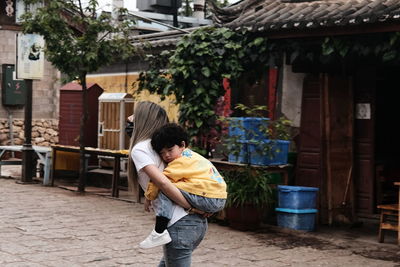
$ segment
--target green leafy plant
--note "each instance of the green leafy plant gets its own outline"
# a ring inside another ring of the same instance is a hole
[[[235,32],[225,28],[203,27],[182,38],[177,45],[175,51],[164,52],[159,55],[147,57],[150,66],[148,70],[140,74],[138,92],[145,90],[164,96],[175,95],[177,104],[179,104],[179,122],[187,128],[189,134],[192,138],[192,145],[205,149],[212,138],[209,132],[217,127],[216,122],[217,117],[215,109],[218,100],[225,92],[222,83],[224,78],[234,79],[239,78],[242,72],[250,66],[266,66],[268,58],[266,38],[256,36],[242,32]]]
[[[371,34],[352,36],[330,37],[324,38],[321,42],[321,56],[327,58],[334,58],[343,60],[347,59],[354,60],[358,58],[364,58],[366,57],[370,60],[381,63],[388,63],[399,62],[400,58],[399,48],[400,46],[400,32],[395,32],[393,33],[387,33]]]
[[[278,140],[290,140],[291,138],[290,131],[291,133],[291,121],[284,117],[281,117],[275,120],[266,120],[265,123],[260,123],[257,129],[248,128],[241,122],[230,117],[220,117],[219,120],[221,120],[225,126],[235,130],[241,133],[244,133],[246,137],[251,137],[245,141],[252,144],[256,144],[256,152],[271,158],[275,156],[275,154],[280,152],[280,148],[277,144]],[[223,143],[227,150],[231,154],[237,159],[241,154],[248,155],[247,146],[244,144],[242,136],[235,134],[227,134],[223,137]],[[250,107],[243,104],[236,104],[235,109],[240,111],[249,117],[266,118],[264,117],[268,109],[265,105],[257,105]],[[269,142],[263,142],[268,138]]]
[[[257,117],[265,117],[266,112],[268,112],[269,111],[267,107],[264,105],[255,105],[250,107],[240,103],[238,103],[237,105],[236,103],[235,109],[240,111],[244,113],[246,116]]]
[[[194,142],[192,145],[205,148],[210,140],[209,132],[216,127],[215,122],[216,118],[215,105],[218,98],[224,94],[222,83],[222,78],[229,78],[233,82],[245,71],[257,72],[257,68],[263,70],[269,66],[278,66],[282,64],[285,54],[287,60],[292,64],[297,61],[319,66],[332,62],[355,62],[358,58],[367,57],[375,62],[400,62],[400,33],[382,33],[370,35],[344,36],[314,38],[308,41],[291,39],[268,39],[260,36],[250,31],[234,31],[224,28],[204,27],[182,38],[174,51],[165,52],[160,55],[148,57],[150,61],[150,68],[145,72],[141,73],[140,78],[139,90],[148,90],[153,93],[157,93],[163,96],[175,94],[180,105],[180,123],[186,125]],[[281,136],[276,138],[285,140],[285,135]]]
[[[264,171],[257,170],[253,168],[246,168],[237,170],[221,171],[227,185],[228,195],[226,207],[237,207],[251,204],[261,208],[273,205],[275,201],[274,192],[270,174]]]

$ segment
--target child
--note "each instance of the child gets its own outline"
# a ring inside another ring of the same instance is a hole
[[[217,170],[211,162],[197,153],[192,151],[186,147],[188,143],[188,135],[181,126],[171,123],[162,127],[153,134],[151,142],[153,148],[168,165],[163,172],[180,190],[189,203],[196,209],[209,213],[214,213],[223,209],[225,205],[227,195],[226,184]],[[139,244],[140,248],[150,248],[161,245],[168,244],[171,240],[167,228],[172,212],[172,201],[161,192],[158,189],[154,184],[150,182],[145,193],[146,201],[154,200],[157,198],[158,203],[154,207],[156,215],[156,221],[155,228],[147,238]]]

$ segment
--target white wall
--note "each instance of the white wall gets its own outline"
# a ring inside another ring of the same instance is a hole
[[[302,96],[303,82],[305,75],[304,73],[292,73],[292,65],[284,65],[283,70],[282,93],[282,112],[287,118],[291,120],[294,127],[300,127],[301,104],[302,100]]]

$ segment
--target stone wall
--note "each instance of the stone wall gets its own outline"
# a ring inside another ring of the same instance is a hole
[[[59,140],[58,129],[58,120],[41,119],[37,120],[33,119],[32,122],[32,145],[48,146],[52,144],[57,144]],[[13,122],[13,134],[14,138],[11,142],[10,135],[10,130],[8,120],[0,119],[0,145],[9,145],[13,144],[16,145],[22,145],[24,142],[24,120],[14,119]]]

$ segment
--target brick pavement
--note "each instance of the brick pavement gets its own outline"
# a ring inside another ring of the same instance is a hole
[[[91,194],[80,194],[54,187],[45,187],[39,184],[27,185],[16,184],[14,179],[0,179],[0,266],[69,266],[156,266],[162,254],[161,248],[142,250],[138,248],[138,244],[150,231],[153,225],[153,216],[143,211],[142,205],[103,197]],[[211,222],[206,238],[195,252],[192,266],[246,266],[353,266],[400,266],[394,262],[372,259],[353,252],[340,245],[325,242],[313,241],[304,236],[294,237],[282,233],[265,231],[253,232],[240,232]]]

